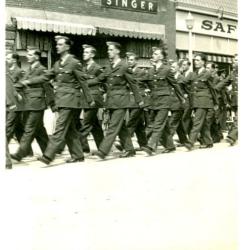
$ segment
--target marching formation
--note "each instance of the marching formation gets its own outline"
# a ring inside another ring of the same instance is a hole
[[[71,157],[66,163],[84,162],[84,153],[89,153],[103,159],[109,154],[113,145],[122,152],[119,157],[123,158],[135,156],[138,149],[150,156],[156,153],[159,145],[164,147],[163,153],[170,153],[176,151],[177,146],[184,146],[189,151],[194,149],[194,145],[198,140],[201,148],[210,148],[224,137],[222,132],[228,131],[227,140],[230,145],[234,145],[237,141],[238,133],[237,123],[238,69],[237,55],[235,55],[230,74],[226,76],[218,73],[216,66],[213,62],[207,62],[205,54],[196,54],[194,58],[194,71],[188,58],[177,61],[167,60],[165,50],[159,47],[152,48],[151,67],[145,68],[139,67],[137,55],[132,52],[126,52],[126,60],[122,60],[120,56],[121,44],[114,42],[107,42],[107,51],[110,63],[103,68],[94,61],[96,50],[92,45],[83,45],[83,57],[84,65],[70,53],[72,43],[68,37],[62,36],[56,36],[56,48],[60,58],[51,69],[47,70],[40,62],[41,52],[36,47],[29,47],[27,51],[28,70],[24,72],[18,67],[19,57],[16,53],[9,52],[6,57],[6,168],[12,168],[11,158],[20,162],[23,158],[33,155],[31,144],[35,138],[43,154],[36,159],[46,164],[50,164],[58,153],[59,155],[67,145]],[[48,107],[57,114],[55,129],[52,135],[48,136],[43,120],[45,111]],[[14,136],[20,145],[15,153],[9,154],[8,144]],[[88,140],[89,133],[93,136],[97,150],[91,150]],[[135,148],[131,139],[135,135],[140,148]],[[228,112],[233,119],[230,126],[226,124]],[[177,143],[173,138],[176,133],[179,139]],[[79,118],[83,109],[83,119]]]

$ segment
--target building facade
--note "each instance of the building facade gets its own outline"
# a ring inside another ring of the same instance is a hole
[[[151,55],[153,46],[157,46],[167,40],[169,57],[174,59],[176,55],[175,48],[176,48],[175,23],[175,3],[171,1],[161,0],[54,0],[6,0],[6,10],[7,14],[6,27],[6,48],[15,50],[22,56],[28,46],[36,45],[42,50],[43,63],[50,68],[53,64],[56,58],[54,36],[60,34],[70,36],[74,43],[72,53],[81,59],[82,49],[81,44],[91,44],[97,48],[97,53],[96,60],[101,64],[105,64],[107,56],[105,42],[110,40],[120,42],[123,48],[122,53],[123,57],[125,51],[133,51],[139,56],[141,65],[147,65]],[[23,59],[22,65],[26,63]]]

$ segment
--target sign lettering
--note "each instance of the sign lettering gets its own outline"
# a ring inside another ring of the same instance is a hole
[[[236,25],[228,24],[224,24],[221,22],[216,21],[214,22],[210,20],[203,20],[201,26],[202,29],[207,30],[211,30],[213,31],[226,33],[230,34],[236,31],[237,26]]]
[[[102,6],[108,8],[113,8],[125,10],[143,12],[155,14],[157,13],[158,5],[158,3],[154,1],[146,0],[102,0]]]

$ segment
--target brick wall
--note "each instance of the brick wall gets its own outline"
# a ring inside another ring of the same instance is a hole
[[[37,9],[41,9],[49,11],[61,12],[71,14],[95,16],[111,18],[115,18],[125,20],[141,22],[146,22],[156,24],[162,24],[166,25],[166,35],[169,45],[169,54],[171,58],[175,57],[175,7],[174,3],[167,0],[158,0],[158,14],[152,14],[144,13],[113,9],[105,8],[101,7],[101,0],[6,0],[6,5],[15,7]]]

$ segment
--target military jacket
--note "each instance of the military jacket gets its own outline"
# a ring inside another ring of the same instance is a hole
[[[38,62],[33,68],[30,67],[25,73],[22,79],[20,80],[28,80],[29,84],[28,85],[23,87],[21,92],[23,97],[21,109],[25,111],[32,111],[43,110],[47,108],[46,101],[46,96],[44,88],[44,84],[48,83],[47,82],[47,78],[45,74],[46,72],[46,68]]]
[[[106,84],[106,94],[105,107],[109,109],[117,109],[130,108],[130,91],[132,91],[134,95],[136,103],[140,103],[142,101],[142,97],[140,95],[137,81],[133,77],[127,66],[128,65],[121,61],[113,68],[111,65],[108,65],[100,75],[94,79],[87,80],[88,85],[93,84],[97,82],[102,82]]]
[[[205,69],[204,68],[200,74],[196,73],[194,73],[186,80],[190,82],[185,84],[189,84],[190,86],[191,107],[194,108],[212,108],[215,106],[214,105],[218,104],[217,95],[213,85],[213,81],[214,81],[212,74]]]
[[[85,81],[86,79],[83,73],[82,69],[82,65],[73,55],[69,55],[63,64],[59,59],[54,65],[53,68],[47,73],[48,79],[54,79],[53,84],[55,96],[55,103],[56,107],[67,108],[74,108],[79,109],[84,108],[84,102],[91,103],[93,99],[90,93],[90,91]]]
[[[103,107],[103,91],[100,82],[94,82],[91,84],[90,82],[88,85],[90,92],[95,102],[95,106],[94,107],[90,107],[90,106],[86,101],[84,104],[84,108],[99,108]],[[102,73],[103,71],[101,66],[94,62],[93,62],[90,66],[88,69],[86,64],[83,68],[83,73],[85,78],[88,79],[93,79]]]
[[[232,71],[228,76],[228,77],[216,85],[215,89],[219,90],[223,89],[223,87],[231,85],[232,86],[231,97],[231,106],[233,106],[237,107],[238,105],[238,72],[236,71]]]
[[[171,94],[174,90],[179,100],[183,100],[183,94],[181,90],[174,77],[174,75],[169,66],[162,64],[157,70],[154,68],[150,68],[147,75],[146,79],[148,86],[149,87],[151,91],[150,108],[156,110],[166,109],[170,109],[171,107]]]

